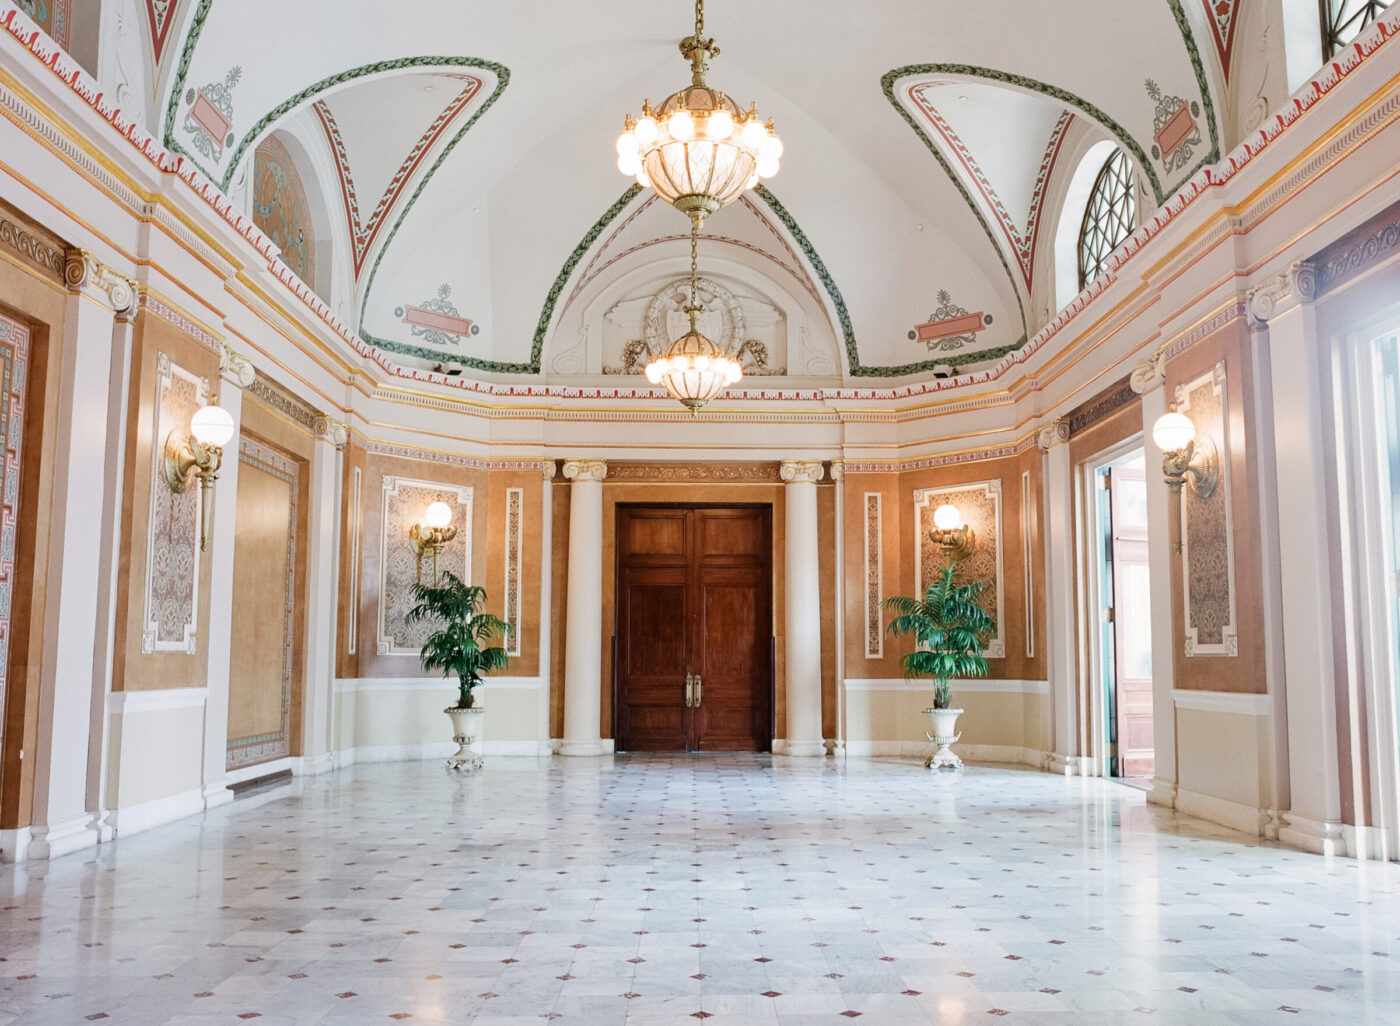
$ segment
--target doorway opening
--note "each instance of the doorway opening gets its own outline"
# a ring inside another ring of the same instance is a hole
[[[1146,790],[1154,773],[1153,692],[1145,455],[1140,445],[1093,468],[1096,499],[1095,538],[1099,624],[1097,647],[1105,748],[1104,774]]]
[[[651,752],[770,751],[774,728],[774,677],[772,633],[772,511],[769,505],[696,505],[618,505],[616,525],[616,652],[614,660],[614,732],[618,750]]]

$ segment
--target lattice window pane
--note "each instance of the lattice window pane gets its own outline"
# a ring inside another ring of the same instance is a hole
[[[1337,52],[1354,39],[1360,31],[1375,21],[1383,11],[1390,7],[1393,0],[1319,0],[1324,56],[1324,60],[1330,60]]]
[[[1123,151],[1116,149],[1106,162],[1095,180],[1080,231],[1078,248],[1079,264],[1079,285],[1081,289],[1100,275],[1108,258],[1133,232],[1135,217],[1135,183],[1131,164]]]

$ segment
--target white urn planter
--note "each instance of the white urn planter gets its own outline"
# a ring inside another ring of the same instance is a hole
[[[483,706],[477,705],[466,708],[454,706],[443,709],[452,721],[454,732],[453,741],[459,745],[458,750],[449,757],[446,764],[449,770],[462,771],[474,771],[482,768],[483,760],[471,746],[478,743],[482,735],[482,726],[485,710]]]
[[[963,760],[949,747],[960,739],[960,732],[955,733],[957,718],[965,711],[960,708],[928,708],[923,711],[932,721],[934,731],[925,733],[928,740],[938,745],[938,749],[925,762],[925,768],[939,768],[947,766],[957,769],[963,766]]]

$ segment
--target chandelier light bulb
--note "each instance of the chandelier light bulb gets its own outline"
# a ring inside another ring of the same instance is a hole
[[[634,137],[641,148],[648,146],[657,140],[659,132],[656,120],[648,114],[644,114],[637,122],[633,131]]]
[[[684,109],[673,111],[667,122],[667,127],[673,139],[684,142],[694,137],[694,122],[690,113]]]
[[[636,155],[639,153],[639,144],[636,136],[632,130],[621,132],[616,143],[616,151],[619,156]]]
[[[751,150],[758,151],[767,135],[767,131],[763,124],[755,116],[746,119],[741,131],[741,143]]]
[[[784,149],[782,141],[773,131],[770,126],[766,131],[759,145],[759,156],[761,161],[769,159],[776,161],[783,155]]]
[[[619,154],[617,164],[619,171],[625,175],[632,176],[636,176],[641,170],[641,165],[640,158],[636,152]]]
[[[774,177],[778,172],[780,168],[780,162],[775,158],[761,159],[757,164],[756,173],[759,178],[766,179]]]
[[[644,165],[636,173],[636,178],[637,184],[643,188],[650,188],[652,183]]]
[[[706,134],[711,140],[723,140],[728,138],[734,128],[734,120],[730,112],[721,108],[712,112],[707,119]]]

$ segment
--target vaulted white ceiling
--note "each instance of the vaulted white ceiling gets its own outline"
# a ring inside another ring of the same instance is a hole
[[[365,0],[144,0],[150,27],[164,33],[153,128],[222,188],[236,190],[261,139],[276,131],[296,140],[310,199],[334,225],[317,257],[331,262],[349,322],[393,359],[418,365],[457,364],[474,376],[553,375],[549,357],[572,301],[591,280],[648,252],[670,260],[667,240],[688,228],[682,215],[659,206],[634,219],[648,199],[616,171],[612,143],[625,115],[676,90],[689,79],[675,43],[691,31],[691,4],[604,0],[588,4],[448,2],[391,5]],[[1149,201],[1161,203],[1220,151],[1218,24],[1205,0],[872,0],[860,5],[710,0],[706,28],[724,51],[711,65],[710,84],[773,117],[786,144],[782,172],[742,206],[715,214],[701,243],[701,268],[746,244],[752,268],[766,267],[820,319],[839,356],[836,378],[908,378],[997,359],[1041,327],[1031,300],[1045,267],[1035,244],[1072,169],[1061,166],[1061,143],[1071,130],[1115,141],[1130,153]],[[977,314],[981,320],[951,354],[910,335],[932,320]],[[629,253],[621,265],[599,255],[608,245]]]

